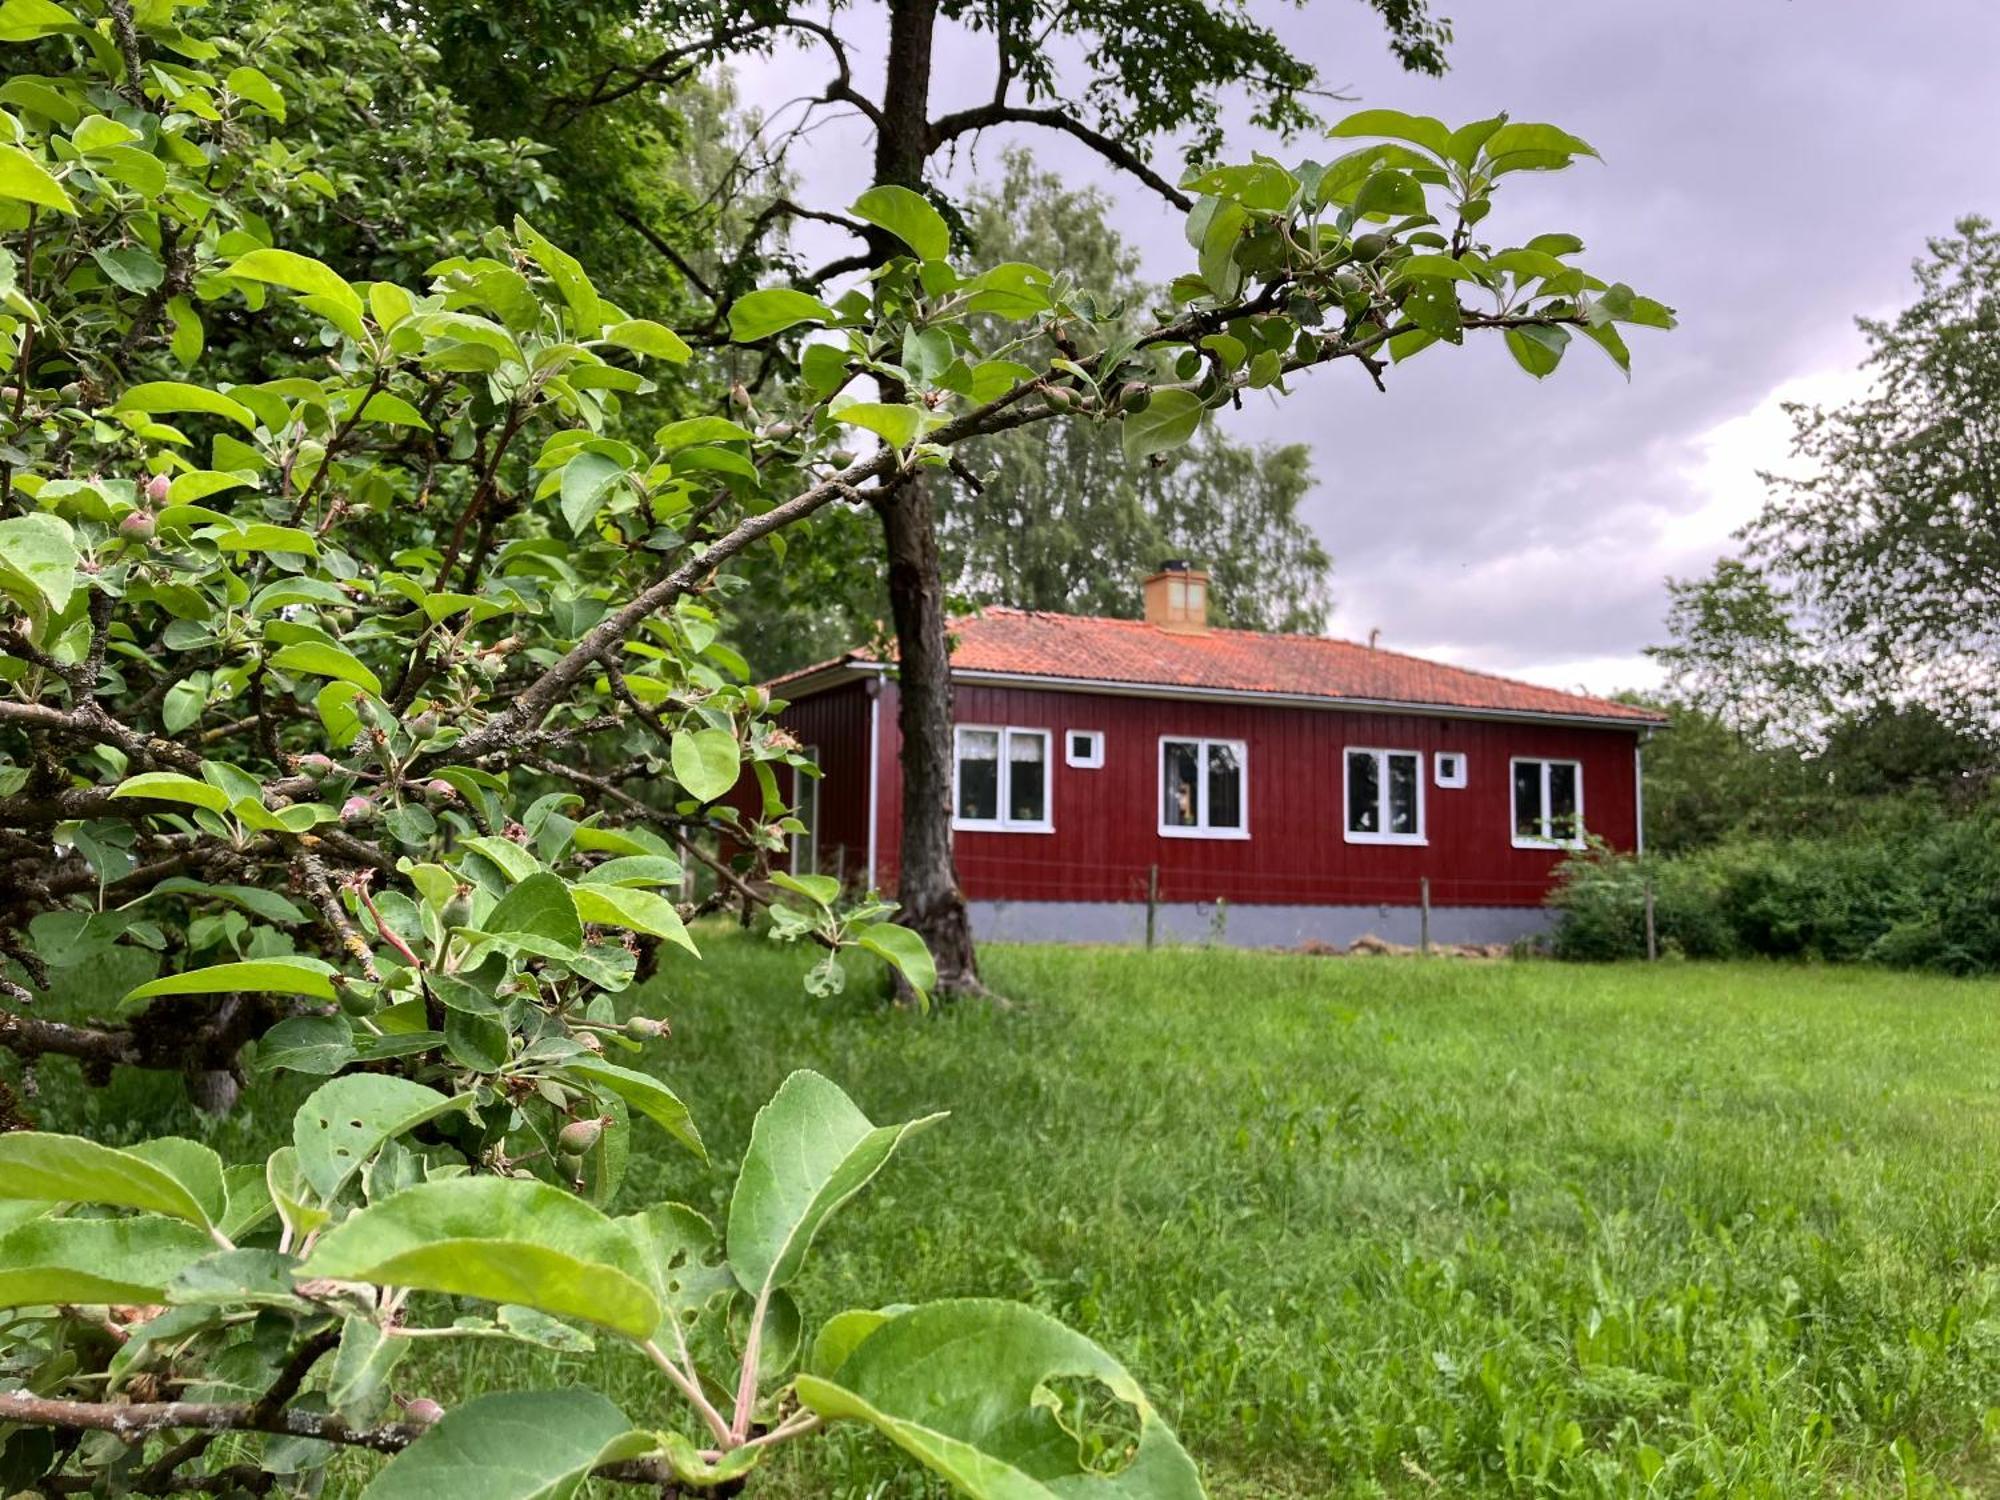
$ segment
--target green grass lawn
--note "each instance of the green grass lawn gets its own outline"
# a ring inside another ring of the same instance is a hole
[[[967,1005],[930,1018],[878,1008],[869,994],[814,1001],[798,988],[803,955],[714,930],[706,965],[676,965],[647,1000],[676,1030],[649,1055],[694,1108],[718,1160],[711,1177],[644,1125],[624,1203],[675,1195],[717,1212],[756,1107],[794,1066],[823,1070],[881,1122],[946,1108],[954,1118],[915,1141],[821,1239],[799,1292],[810,1318],[849,1306],[972,1294],[1022,1297],[1080,1327],[1132,1366],[1199,1458],[1216,1497],[1530,1495],[1806,1496],[2000,1490],[2000,987],[1853,970],[1693,965],[1612,968],[1312,958],[1201,950],[988,949],[987,973],[1012,1008]],[[759,1475],[752,1496],[889,1497],[932,1494],[871,1438],[821,1442]],[[532,1372],[481,1348],[436,1371],[444,1387],[496,1375],[569,1381],[600,1373],[578,1362]],[[645,1372],[619,1359],[602,1372],[642,1422]]]

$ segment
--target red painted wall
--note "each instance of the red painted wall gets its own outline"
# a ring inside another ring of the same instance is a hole
[[[866,683],[858,680],[791,703],[779,720],[803,745],[817,748],[821,770],[818,825],[819,871],[827,875],[837,874],[856,889],[866,884],[868,784],[866,767],[869,741],[870,702]],[[789,802],[796,799],[790,776],[781,770],[778,790]],[[893,721],[885,721],[885,733],[892,729]]]
[[[954,836],[958,872],[970,898],[989,900],[1143,901],[1150,867],[1157,863],[1162,900],[1271,904],[1413,904],[1427,875],[1434,905],[1539,905],[1546,896],[1560,852],[1512,847],[1509,760],[1515,756],[1544,756],[1582,763],[1586,826],[1618,848],[1635,847],[1638,815],[1633,730],[1084,694],[961,683],[955,696],[958,721],[1054,730],[1051,807],[1053,834],[959,830]],[[1159,740],[1163,735],[1226,738],[1248,743],[1249,840],[1168,838],[1158,834]],[[1425,846],[1347,844],[1343,836],[1344,749],[1351,746],[1424,752]],[[783,718],[803,742],[822,744],[822,846],[838,806],[844,829],[866,820],[867,701],[855,688],[843,687],[794,705]],[[878,886],[893,891],[901,813],[895,685],[885,682],[880,705]],[[1105,732],[1104,766],[1072,769],[1063,756],[1063,733],[1074,728]],[[1467,756],[1467,784],[1462,790],[1437,787],[1431,757],[1440,750]]]

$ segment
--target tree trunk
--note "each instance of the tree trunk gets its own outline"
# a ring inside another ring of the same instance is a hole
[[[956,875],[951,842],[951,803],[953,772],[952,690],[936,522],[934,478],[919,473],[879,507],[888,557],[888,585],[898,644],[903,774],[903,810],[898,897],[904,908],[901,919],[924,939],[936,962],[941,995],[978,990],[979,982],[969,918]],[[890,46],[876,150],[875,181],[920,190],[931,145],[928,111],[936,0],[893,0],[890,9]],[[869,243],[879,260],[901,252],[900,244],[876,232]]]
[[[941,995],[979,989],[975,952],[966,905],[957,881],[951,846],[951,804],[953,773],[953,695],[935,523],[933,480],[924,474],[913,479],[879,508],[888,556],[888,583],[899,648],[899,724],[902,739],[903,807],[898,897],[904,908],[902,920],[923,937],[937,965]]]

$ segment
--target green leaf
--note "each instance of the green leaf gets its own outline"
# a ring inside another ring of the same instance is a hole
[[[612,325],[601,335],[606,342],[651,357],[665,359],[675,363],[687,363],[692,352],[687,344],[672,330],[654,321],[643,319],[629,319]]]
[[[486,934],[517,940],[524,938],[536,939],[573,954],[582,950],[583,936],[577,905],[568,886],[558,876],[544,872],[531,875],[510,889],[488,914],[480,929]]]
[[[249,430],[257,428],[257,418],[247,407],[225,395],[188,382],[154,381],[126,388],[112,408],[114,412],[136,412],[152,414],[190,412],[223,417]]]
[[[944,1117],[939,1114],[897,1125],[875,1127],[839,1087],[817,1073],[802,1070],[791,1075],[758,1114],[730,1204],[727,1237],[729,1262],[741,1285],[754,1296],[763,1296],[793,1280],[818,1230],[837,1209],[866,1185],[906,1136]]]
[[[585,338],[594,337],[604,324],[604,305],[580,262],[550,241],[518,214],[514,221],[515,233],[529,253],[557,287],[572,315],[576,334]]]
[[[672,902],[650,891],[603,883],[585,882],[570,888],[576,910],[583,921],[600,925],[622,927],[672,942],[698,957],[699,953]]]
[[[641,1277],[653,1292],[664,1316],[659,1335],[671,1342],[676,1321],[685,1337],[698,1320],[741,1296],[736,1280],[720,1257],[717,1233],[706,1217],[686,1205],[667,1202],[617,1220],[639,1253]]]
[[[865,1421],[964,1494],[979,1500],[1081,1500],[1144,1496],[1148,1500],[1202,1500],[1204,1489],[1192,1460],[1132,1376],[1097,1345],[1033,1308],[1002,1301],[964,1300],[925,1305],[884,1321],[846,1354],[833,1378],[801,1374],[796,1387],[803,1404],[825,1418]],[[1087,1466],[1072,1415],[1056,1395],[1061,1381],[1096,1386],[1127,1408],[1138,1424],[1138,1439],[1126,1462],[1113,1473]]]
[[[430,424],[415,405],[400,396],[385,391],[374,393],[360,410],[359,420],[429,431]]]
[[[222,1160],[213,1149],[194,1141],[178,1137],[156,1137],[124,1148],[126,1154],[167,1172],[194,1197],[208,1223],[219,1223],[227,1211],[227,1191]]]
[[[547,1392],[502,1392],[479,1397],[448,1412],[377,1474],[362,1493],[362,1500],[569,1500],[595,1467],[649,1450],[654,1439],[634,1432],[631,1423],[604,1396],[590,1390],[571,1388]]]
[[[81,30],[81,25],[73,15],[50,0],[6,0],[0,7],[0,42],[28,42],[65,30]]]
[[[178,773],[166,772],[149,772],[125,779],[110,793],[111,798],[143,798],[173,802],[205,808],[211,811],[222,812],[228,809],[231,799],[225,791],[204,781]]]
[[[1413,115],[1391,109],[1370,109],[1351,114],[1334,125],[1327,134],[1332,138],[1384,137],[1406,141],[1419,146],[1440,157],[1448,157],[1453,134],[1442,121],[1432,117]]]
[[[1518,365],[1539,380],[1556,370],[1569,339],[1568,331],[1560,326],[1526,325],[1505,329],[1505,343]]]
[[[1170,451],[1189,442],[1199,429],[1204,409],[1201,399],[1192,391],[1175,388],[1154,391],[1143,408],[1122,417],[1123,451],[1128,461],[1137,462],[1158,453]]]
[[[819,299],[791,288],[773,287],[756,290],[746,294],[731,305],[729,315],[732,340],[741,343],[756,342],[803,323],[832,323],[836,317],[834,311]]]
[[[18,587],[29,589],[45,601],[50,612],[59,613],[66,608],[75,586],[76,571],[81,558],[70,524],[59,517],[41,513],[0,520],[0,562],[6,570],[0,577],[0,589],[8,579],[18,580]]]
[[[351,1023],[343,1016],[293,1016],[277,1023],[257,1041],[257,1068],[265,1073],[284,1069],[321,1077],[336,1073],[355,1056]]]
[[[356,1213],[324,1233],[299,1275],[363,1281],[531,1307],[557,1317],[573,1317],[644,1341],[657,1330],[662,1310],[646,1284],[638,1250],[620,1227],[574,1195],[541,1182],[516,1178],[462,1177],[418,1184]]]
[[[291,1258],[267,1248],[238,1248],[214,1253],[181,1271],[167,1289],[166,1301],[176,1305],[233,1307],[245,1304],[303,1311],[291,1281]]]
[[[560,481],[560,500],[563,517],[573,534],[581,534],[597,513],[611,487],[625,477],[625,467],[606,454],[590,450],[577,453],[563,468]]]
[[[357,320],[362,313],[362,300],[352,285],[331,268],[314,258],[277,248],[260,248],[239,257],[226,268],[225,274],[232,277],[277,285],[308,296],[324,297],[341,307],[350,309]]]
[[[950,232],[945,219],[923,195],[905,187],[885,184],[871,188],[853,203],[851,211],[855,216],[891,233],[908,245],[922,261],[946,260],[950,251]]]
[[[384,689],[380,678],[356,657],[344,648],[322,642],[302,641],[281,648],[267,659],[268,665],[277,669],[332,678],[352,683],[370,695],[379,697]]]
[[[293,1143],[300,1173],[322,1200],[330,1201],[344,1183],[387,1141],[454,1108],[464,1108],[466,1101],[410,1081],[388,1075],[351,1074],[319,1087],[294,1113]]]
[[[10,199],[69,213],[75,213],[75,205],[62,185],[36,161],[17,146],[0,144],[0,198]]]
[[[1586,324],[1579,330],[1582,334],[1603,349],[1621,371],[1630,377],[1630,350],[1615,327],[1607,323],[1602,325]]]
[[[0,1308],[62,1304],[161,1303],[172,1278],[217,1248],[203,1228],[171,1218],[149,1216],[118,1219],[38,1218],[0,1235]]]
[[[692,798],[699,802],[711,802],[727,794],[735,785],[740,773],[741,755],[739,742],[731,731],[714,727],[691,731],[676,731],[672,737],[670,759],[675,778]]]
[[[832,876],[808,875],[795,876],[781,871],[772,873],[770,879],[772,884],[800,895],[820,906],[830,908],[840,895],[840,882]]]
[[[1508,171],[1556,169],[1567,165],[1575,155],[1597,156],[1595,149],[1581,139],[1552,125],[1539,123],[1508,123],[1495,130],[1483,143],[1488,175],[1497,176]]]
[[[165,278],[165,265],[152,252],[140,246],[98,248],[92,251],[92,258],[108,279],[121,288],[135,294],[143,294],[161,285]]]
[[[847,405],[831,413],[833,420],[845,425],[858,427],[875,433],[897,450],[906,449],[921,435],[924,427],[924,412],[913,405],[858,401]]]
[[[257,106],[269,115],[281,122],[286,119],[286,109],[282,93],[266,75],[254,67],[243,66],[230,71],[225,80],[225,86],[231,92]]]
[[[229,993],[264,993],[294,995],[329,1001],[337,998],[330,977],[335,971],[322,961],[302,956],[282,956],[222,964],[162,977],[136,987],[122,999],[126,1007],[139,1000],[161,996]]]
[[[356,1426],[371,1423],[379,1417],[387,1404],[386,1380],[398,1362],[415,1345],[415,1340],[393,1336],[368,1319],[352,1316],[344,1318],[326,1389],[328,1402],[337,1413]]]
[[[909,928],[888,922],[880,922],[856,929],[854,936],[858,945],[893,965],[910,985],[921,994],[927,994],[936,987],[937,977],[933,957],[919,935]]]
[[[649,1075],[592,1057],[584,1057],[566,1065],[564,1072],[610,1092],[653,1121],[686,1146],[698,1157],[706,1161],[705,1148],[688,1108],[670,1089]]]
[[[1358,216],[1377,214],[1396,216],[1423,213],[1427,206],[1422,186],[1413,177],[1396,168],[1385,168],[1371,174],[1363,184],[1352,205],[1353,212]]]
[[[206,1227],[211,1220],[197,1193],[161,1164],[78,1137],[25,1131],[0,1134],[0,1198],[102,1203],[157,1213]]]

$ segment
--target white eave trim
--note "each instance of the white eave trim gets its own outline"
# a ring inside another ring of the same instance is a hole
[[[1466,718],[1568,725],[1642,733],[1661,727],[1658,721],[1577,714],[1425,704],[1396,700],[1327,697],[1164,684],[1153,684],[972,669],[953,669],[954,682],[1000,684],[1057,691],[1174,700],[1196,699],[1236,704],[1256,704],[1355,712],[1389,712],[1440,718]]]
[[[847,682],[873,677],[884,678],[890,675],[889,667],[882,663],[848,660],[842,660],[827,664],[781,682],[763,684],[776,697],[790,703]]]

